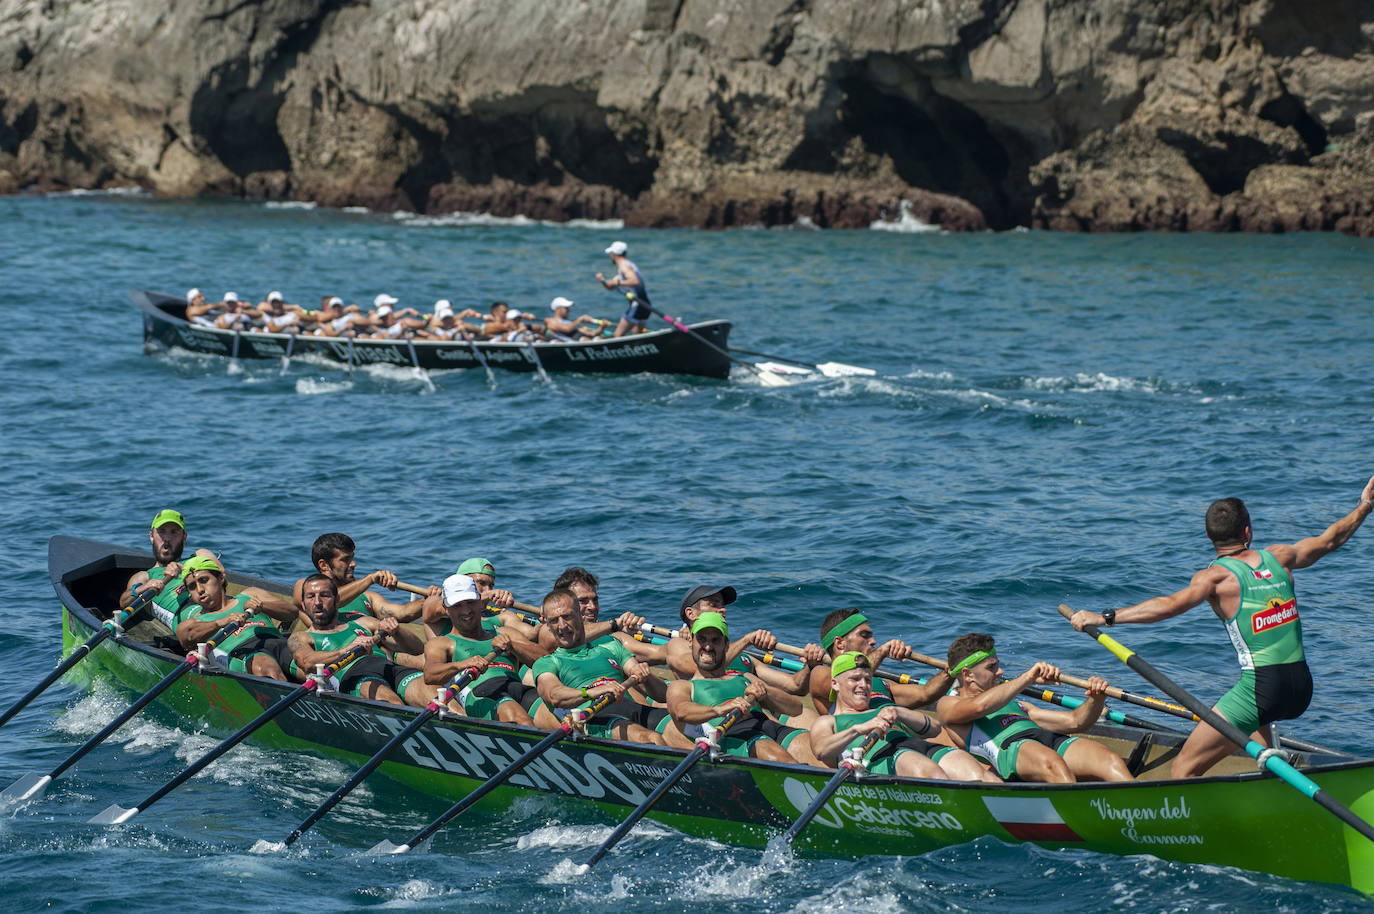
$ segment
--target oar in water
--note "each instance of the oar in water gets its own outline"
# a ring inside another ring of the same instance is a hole
[[[183,662],[176,667],[158,683],[57,766],[45,775],[31,772],[20,778],[0,793],[0,804],[30,799],[45,790],[48,785],[82,758],[150,703],[184,674],[197,667],[213,648],[238,630],[242,623],[232,623],[222,628],[204,643],[205,655],[198,651],[189,653]]]
[[[646,305],[652,313],[656,314],[677,329],[692,336],[704,345],[733,362],[744,367],[757,376],[763,386],[774,387],[789,386],[789,382],[778,374],[758,367],[753,363],[734,357],[725,349],[693,330],[685,324],[663,312]]]
[[[128,821],[198,773],[204,768],[315,689],[348,664],[370,653],[371,649],[359,647],[352,650],[317,673],[311,675],[303,684],[292,690],[262,713],[207,753],[134,807],[126,808],[113,804],[89,820],[93,824],[111,825]]]
[[[289,372],[292,353],[297,334],[294,330],[289,333],[288,342],[285,353],[282,357],[282,360],[279,375],[284,376]]]
[[[407,726],[391,739],[284,839],[283,847],[289,847],[355,788],[384,761],[394,748],[412,736],[431,719],[444,711],[451,700],[479,674],[472,668],[462,671],[451,679],[418,716]],[[494,652],[486,655],[485,660],[489,663],[498,655]]]
[[[347,370],[351,378],[354,368],[354,336],[350,334],[347,338],[347,351],[346,355],[347,361]]]
[[[231,359],[228,369],[229,374],[239,373],[242,369],[238,362],[238,356],[240,345],[240,329],[236,322],[233,332]]]
[[[413,366],[413,370],[416,377],[420,379],[431,393],[435,392],[436,388],[429,375],[420,365],[418,359],[413,339],[407,338],[407,343]]]
[[[530,354],[540,377],[549,387],[554,387],[552,380],[544,368],[533,342],[526,341],[526,347]]]
[[[834,378],[849,376],[873,376],[877,373],[873,369],[836,362],[813,363],[801,360],[736,348],[732,350],[745,355],[801,366],[818,371],[825,376]]]
[[[1343,821],[1370,841],[1374,841],[1374,827],[1332,797],[1316,783],[1301,773],[1279,755],[1279,750],[1263,746],[1216,713],[1144,659],[1092,625],[1085,625],[1083,631],[1139,675],[1186,707],[1229,740],[1241,747],[1260,765]],[[1057,610],[1068,619],[1072,619],[1073,610],[1061,603]]]
[[[460,330],[461,336],[467,343],[471,351],[476,359],[483,368],[487,376],[489,387],[495,390],[496,384],[496,379],[492,370],[480,349],[470,334],[465,330]]]
[[[880,734],[871,733],[857,749],[846,751],[841,759],[836,773],[819,793],[810,805],[792,825],[783,836],[784,843],[790,845],[820,811],[829,799],[863,762],[868,753],[881,738]]]
[[[380,842],[369,849],[369,854],[397,854],[404,853],[426,840],[453,819],[522,769],[548,749],[569,735],[577,722],[576,715],[581,714],[583,720],[592,717],[612,701],[610,695],[604,695],[583,712],[575,711],[566,716],[558,728],[553,731],[450,808],[438,818],[415,834],[405,844],[397,845],[387,840]]]
[[[158,592],[146,589],[133,604],[118,613],[117,617],[104,622],[100,631],[78,647],[45,678],[0,715],[0,727],[6,723],[40,694],[69,671],[103,641],[122,632],[124,627],[133,619],[147,610]]]
[[[712,741],[703,736],[696,741],[696,746],[614,831],[583,864],[588,868],[594,867],[672,787],[686,775],[687,771],[710,752],[713,747]],[[716,729],[717,738],[744,716],[743,712],[733,711],[724,717]]]

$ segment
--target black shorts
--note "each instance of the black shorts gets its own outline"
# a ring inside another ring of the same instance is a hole
[[[1259,713],[1259,724],[1264,725],[1275,721],[1294,719],[1302,715],[1307,709],[1312,698],[1313,684],[1310,669],[1305,661],[1259,667],[1255,671],[1255,698]]]
[[[255,634],[233,649],[228,655],[231,661],[239,661],[246,668],[252,657],[257,654],[265,654],[273,658],[284,673],[291,669],[292,654],[287,645],[287,639],[279,635],[271,635]]]
[[[627,699],[611,703],[594,716],[589,722],[608,726],[618,720],[625,720],[654,731],[662,720],[668,716],[667,708],[652,708]]]
[[[470,693],[474,697],[490,700],[499,704],[506,699],[516,700],[527,713],[539,697],[537,689],[513,678],[504,678],[487,681],[472,689]]]
[[[348,694],[356,694],[356,690],[365,682],[369,680],[381,681],[395,691],[400,678],[416,670],[396,664],[378,655],[368,655],[348,665],[338,677],[339,691]]]

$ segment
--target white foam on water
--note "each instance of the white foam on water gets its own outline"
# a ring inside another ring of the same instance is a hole
[[[226,370],[228,375],[236,375],[244,373],[244,368],[237,359],[231,359]]]
[[[262,839],[260,839],[251,846],[248,853],[255,854],[278,854],[286,850],[286,845],[282,842],[273,842]]]
[[[753,864],[737,864],[730,850],[724,849],[713,857],[710,863],[704,864],[682,881],[690,888],[688,895],[697,899],[760,896],[764,893],[768,880],[791,869],[792,860],[789,848],[784,847],[781,851],[766,852]]]
[[[1022,386],[1029,389],[1053,391],[1092,392],[1130,392],[1159,393],[1158,384],[1153,380],[1114,376],[1099,372],[1094,374],[1078,373],[1071,377],[1054,377],[1028,378],[1022,381]]]
[[[574,863],[571,859],[564,858],[552,867],[551,871],[538,880],[541,884],[550,885],[571,883],[579,879],[590,870],[585,864]]]
[[[869,224],[870,230],[898,233],[929,233],[942,231],[939,226],[926,223],[913,214],[911,201],[901,200],[899,204],[898,218],[894,220],[877,220]]]
[[[517,849],[524,850],[543,847],[562,848],[593,848],[599,846],[613,831],[613,826],[571,826],[553,825],[539,828],[519,837],[516,843]],[[659,834],[668,834],[665,830]]]
[[[800,216],[794,222],[793,227],[798,229],[818,231],[818,228],[810,217],[804,216]]]
[[[607,219],[603,220],[587,219],[573,219],[560,224],[570,228],[590,229],[601,231],[618,231],[624,228],[624,221],[620,219]],[[557,225],[561,223],[545,223],[548,224]]]
[[[295,393],[302,395],[317,395],[334,393],[351,389],[355,383],[350,380],[333,381],[315,378],[297,378],[295,385]]]
[[[421,879],[411,879],[392,889],[392,897],[379,906],[383,908],[408,908],[417,906],[422,902],[431,902],[435,899],[445,898],[454,894],[454,890],[429,880]]]
[[[394,212],[392,218],[406,226],[423,228],[442,227],[526,227],[530,226],[561,227],[585,230],[604,231],[617,231],[624,228],[624,220],[616,219],[597,220],[591,219],[576,219],[565,221],[541,220],[522,215],[502,216],[479,212],[458,212],[436,215],[423,215],[410,212]]]
[[[317,208],[318,204],[312,201],[265,201],[264,208],[271,210],[313,210]]]
[[[151,191],[137,186],[121,186],[99,189],[75,189],[51,192],[43,195],[50,197],[64,197],[111,196],[124,197],[151,196]]]

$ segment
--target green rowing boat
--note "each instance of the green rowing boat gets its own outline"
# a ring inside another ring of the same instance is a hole
[[[1092,733],[1127,758],[1134,755],[1140,779],[1133,784],[1009,785],[993,788],[980,784],[863,775],[840,788],[794,845],[801,851],[838,855],[911,855],[984,837],[1124,855],[1147,854],[1179,862],[1219,864],[1311,881],[1340,884],[1374,895],[1374,844],[1241,755],[1226,760],[1208,778],[1168,780],[1168,764],[1181,741],[1176,735],[1101,725]],[[649,817],[684,832],[742,846],[762,847],[805,810],[830,777],[816,768],[738,759],[699,764],[659,801]],[[531,791],[557,795],[619,821],[685,757],[682,751],[600,739],[569,739],[544,753],[482,802],[488,810],[500,809]],[[416,791],[448,800],[460,799],[541,739],[545,733],[523,727],[451,716],[434,720],[398,747],[379,770]],[[404,727],[418,711],[326,692],[295,704],[253,736],[264,745],[363,763]],[[151,566],[151,557],[104,543],[56,535],[49,545],[49,573],[63,608],[64,653],[98,632],[130,575]],[[192,726],[228,733],[255,717],[289,691],[290,685],[221,670],[199,670],[180,679],[158,699]],[[136,638],[138,627],[94,651],[85,663],[134,693],[146,692],[184,658]],[[1374,819],[1374,759],[1307,753],[1295,763],[1333,797],[1367,820]],[[235,573],[231,583],[283,591],[282,586]]]

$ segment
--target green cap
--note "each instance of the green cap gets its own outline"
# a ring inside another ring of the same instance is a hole
[[[175,524],[185,530],[185,525],[183,517],[181,513],[173,509],[164,509],[157,514],[154,518],[151,525],[151,529],[156,529],[166,524],[171,523]]]
[[[183,563],[183,577],[193,572],[201,570],[207,570],[224,575],[224,570],[220,563],[213,557],[201,555],[197,555]]]
[[[728,627],[724,616],[716,612],[702,612],[691,626],[691,631],[694,635],[704,629],[712,628],[718,630],[727,638],[729,637]]]
[[[466,560],[459,566],[456,573],[465,575],[482,574],[495,578],[494,567],[491,562],[483,558],[474,557]]]

